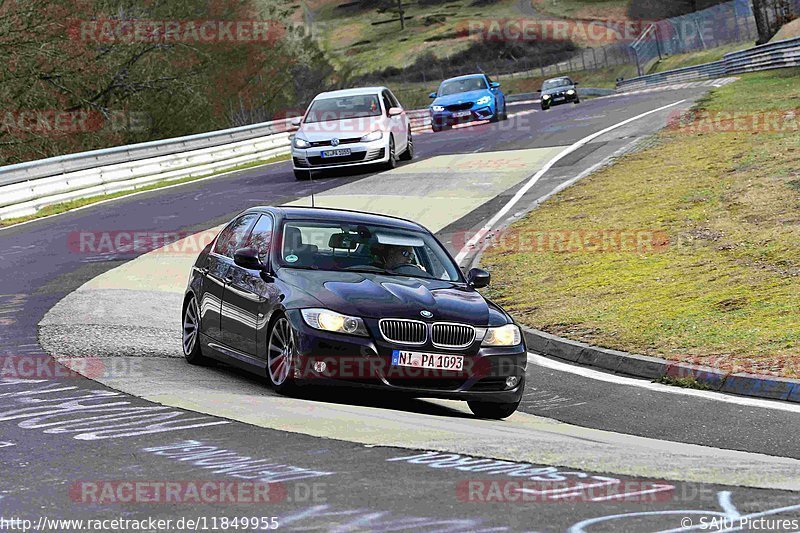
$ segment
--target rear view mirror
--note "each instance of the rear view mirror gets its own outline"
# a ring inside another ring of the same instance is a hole
[[[253,248],[250,247],[246,248],[242,248],[235,251],[234,256],[234,263],[238,266],[250,270],[264,270],[264,266],[261,261],[257,251]]]
[[[491,276],[487,271],[478,268],[474,268],[469,271],[467,277],[467,281],[470,286],[477,289],[486,287],[490,284]]]
[[[339,233],[331,235],[328,246],[333,249],[342,249],[350,251],[356,250],[360,241],[358,235],[350,233]]]

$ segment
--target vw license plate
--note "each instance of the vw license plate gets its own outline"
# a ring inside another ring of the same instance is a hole
[[[326,158],[347,156],[351,155],[351,149],[342,149],[323,151],[321,153],[321,157]]]
[[[467,117],[471,116],[471,111],[461,111],[457,112],[454,112],[453,115],[454,118],[460,118]]]
[[[433,354],[394,350],[392,356],[392,366],[399,366],[443,370],[459,371],[463,370],[463,365],[464,357],[459,355]]]

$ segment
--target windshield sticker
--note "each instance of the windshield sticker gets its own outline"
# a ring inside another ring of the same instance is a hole
[[[293,254],[291,255],[286,256],[285,260],[290,263],[298,262],[299,257]]]

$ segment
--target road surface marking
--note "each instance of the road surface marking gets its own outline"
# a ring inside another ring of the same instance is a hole
[[[688,100],[684,99],[641,114],[601,130],[582,139],[566,148],[549,161],[538,171],[530,179],[484,226],[469,240],[455,258],[457,263],[462,263],[468,254],[480,240],[484,238],[492,229],[524,196],[557,162],[597,138],[609,132],[645,117],[678,105]]]
[[[565,363],[529,352],[528,361],[533,364],[553,370],[565,372],[596,380],[615,384],[633,386],[653,391],[690,396],[748,407],[757,407],[796,413],[800,413],[800,405],[763,399],[735,396],[712,391],[708,391],[693,389],[688,389],[651,382],[640,378],[633,378]]]

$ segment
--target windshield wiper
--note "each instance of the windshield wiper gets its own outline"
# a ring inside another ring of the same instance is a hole
[[[285,268],[297,269],[308,270],[320,270],[319,266],[315,265],[306,266],[302,265],[281,265]]]
[[[370,273],[380,274],[394,276],[406,277],[422,279],[436,279],[433,277],[426,273],[426,275],[416,275],[399,272],[391,269],[385,269],[380,267],[368,266],[356,266],[343,269],[343,271],[353,272]]]

